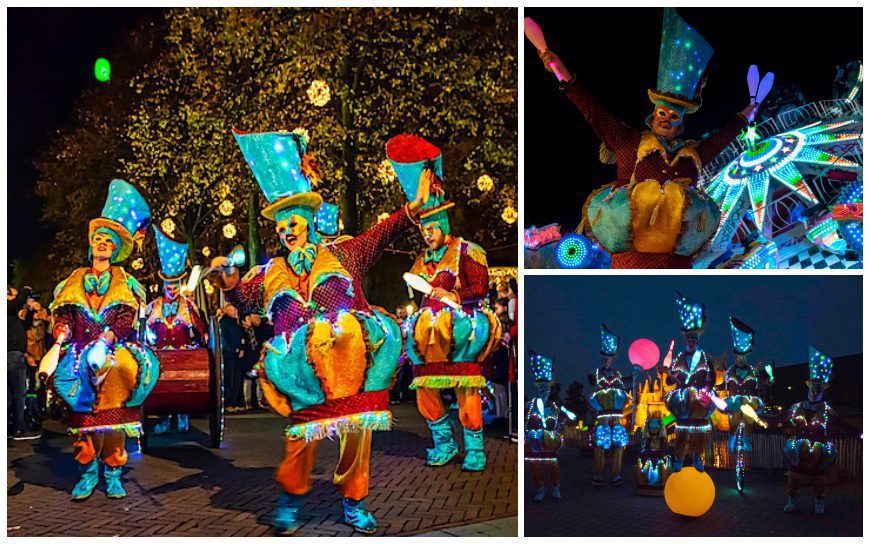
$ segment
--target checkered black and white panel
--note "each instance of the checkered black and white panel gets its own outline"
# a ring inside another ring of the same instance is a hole
[[[786,259],[784,263],[780,262],[780,268],[797,269],[862,269],[862,261],[847,260],[842,256],[822,250],[817,245],[813,245]]]

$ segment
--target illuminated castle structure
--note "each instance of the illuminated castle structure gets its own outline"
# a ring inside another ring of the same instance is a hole
[[[719,227],[714,237],[695,259],[694,268],[776,268],[811,269],[863,267],[863,127],[862,96],[863,64],[849,63],[847,75],[838,75],[836,98],[777,109],[768,119],[750,127],[702,171],[699,184],[720,208]]]

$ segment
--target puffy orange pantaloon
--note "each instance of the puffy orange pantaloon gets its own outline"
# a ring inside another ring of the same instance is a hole
[[[482,429],[482,411],[481,400],[478,388],[456,388],[455,390],[459,406],[459,413],[460,421],[463,427],[474,431]],[[428,421],[435,421],[441,418],[447,413],[441,399],[440,390],[420,387],[416,390],[417,407],[423,417]]]
[[[125,431],[110,431],[112,432],[86,433],[78,436],[74,441],[73,445],[75,460],[81,464],[87,464],[98,457],[105,465],[114,467],[126,465],[128,457],[125,447],[126,435]]]
[[[368,495],[369,487],[372,429],[339,434],[340,450],[339,460],[333,475],[333,483],[340,488],[343,497],[355,500],[362,500]],[[285,492],[296,495],[307,493],[311,486],[310,478],[318,441],[307,442],[303,439],[288,439],[286,445],[286,453],[284,461],[276,468],[275,479]]]

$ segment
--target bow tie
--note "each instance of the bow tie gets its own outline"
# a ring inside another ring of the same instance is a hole
[[[87,273],[84,278],[84,288],[87,294],[92,294],[95,292],[100,296],[104,295],[108,289],[110,284],[112,275],[110,270],[106,270],[98,276],[93,273]]]
[[[164,317],[170,317],[176,315],[178,311],[179,305],[179,300],[177,299],[172,302],[168,302],[164,301],[163,306],[163,313]]]
[[[438,263],[441,259],[446,251],[448,247],[446,244],[440,248],[436,250],[426,249],[424,257],[424,264],[428,264],[431,262]]]
[[[288,256],[287,260],[293,272],[298,275],[308,274],[311,270],[317,253],[317,246],[313,244],[306,244],[306,246],[299,250],[295,250]]]

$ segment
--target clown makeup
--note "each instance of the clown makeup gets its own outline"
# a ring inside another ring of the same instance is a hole
[[[682,115],[675,111],[661,105],[657,105],[654,110],[653,117],[651,123],[651,129],[655,135],[663,137],[668,140],[675,138],[682,131]]]
[[[180,292],[180,283],[176,282],[164,282],[163,288],[164,296],[166,299],[171,301],[176,299]]]
[[[601,358],[602,368],[609,369],[611,366],[614,356],[608,355],[601,355]]]
[[[685,340],[685,344],[687,353],[694,353],[697,348],[699,343],[698,336],[694,334],[686,334],[684,338]]]
[[[433,222],[422,225],[421,232],[426,243],[430,250],[438,250],[444,245],[446,237],[440,225],[436,222]]]
[[[819,402],[822,398],[824,390],[824,386],[821,382],[813,381],[808,384],[808,399],[811,403],[815,403]]]
[[[92,259],[97,260],[111,260],[119,248],[119,244],[116,236],[102,229],[98,229],[93,235],[90,240],[90,247]]]
[[[308,242],[308,220],[300,215],[293,214],[289,218],[279,220],[276,225],[276,231],[282,244],[291,252],[303,248]]]
[[[735,355],[735,357],[738,366],[745,366],[746,362],[745,356],[740,354]]]

